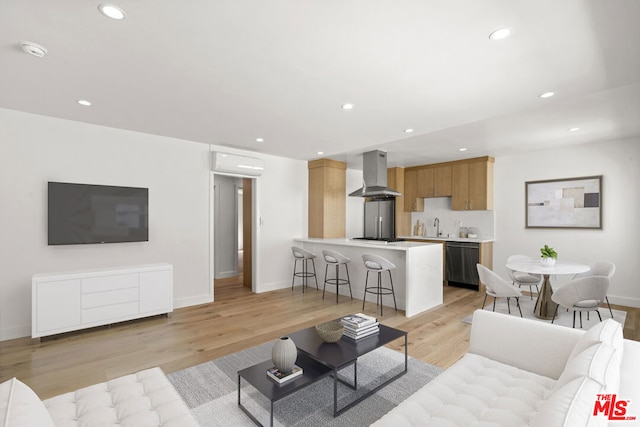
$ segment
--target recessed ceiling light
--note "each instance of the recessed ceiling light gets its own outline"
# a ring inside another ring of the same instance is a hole
[[[264,142],[264,139],[262,138],[256,138],[255,141],[258,142]]]
[[[124,11],[118,7],[114,5],[110,4],[102,4],[98,6],[99,11],[104,15],[112,19],[116,20],[120,20],[124,19],[125,15]]]
[[[568,131],[571,132],[575,132],[579,130],[579,128],[577,127],[571,127],[573,128],[569,128]]]
[[[546,92],[539,95],[540,98],[548,98],[553,96],[556,94],[553,92]]]
[[[466,148],[459,148],[459,151],[462,152],[469,150]]]
[[[325,153],[322,151],[318,151],[317,153],[318,155],[322,155]]]
[[[404,132],[407,133],[411,133],[415,130],[411,128],[407,128],[409,129],[405,129]]]
[[[494,40],[498,40],[503,39],[509,36],[511,32],[508,28],[503,28],[494,31],[489,35],[489,39]]]
[[[37,57],[43,57],[47,54],[48,50],[44,47],[38,44],[28,41],[24,41],[20,43],[23,51]]]
[[[346,103],[341,106],[342,109],[346,110],[350,110],[354,108],[354,105],[350,103]]]
[[[82,100],[78,100],[77,103],[83,106],[91,106],[92,104],[91,102],[87,100],[81,99]]]

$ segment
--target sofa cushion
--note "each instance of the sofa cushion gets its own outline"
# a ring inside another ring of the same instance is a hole
[[[570,380],[553,392],[553,394],[540,405],[538,412],[531,420],[531,427],[562,427],[585,426],[605,426],[607,423],[605,417],[596,417],[592,416],[597,393],[603,393],[603,386],[597,381],[587,376],[582,376]]]
[[[576,343],[569,357],[569,361],[584,350],[594,344],[601,342],[605,342],[615,348],[619,353],[620,360],[622,359],[623,353],[623,336],[622,325],[613,319],[607,319],[604,321],[600,322],[592,327],[583,334]]]
[[[187,407],[160,368],[153,368],[61,395],[44,401],[44,403],[57,427],[109,426],[128,427],[140,427],[155,426],[172,427],[197,426]]]
[[[37,426],[40,427],[54,427],[54,424],[45,406],[33,390],[16,378],[13,378],[0,384],[0,426],[9,427]]]
[[[577,425],[586,426],[606,425],[606,419],[602,417],[593,417],[592,413],[598,394],[608,394],[617,393],[619,389],[621,361],[620,352],[606,342],[596,342],[590,346],[585,348],[585,343],[593,342],[593,333],[591,339],[577,343],[576,347],[582,351],[572,353],[572,357],[568,361],[552,392],[545,401],[541,404],[539,412],[532,420],[532,426],[559,426],[568,427]],[[605,340],[611,342],[609,333],[604,333]],[[607,328],[599,328],[598,336],[602,336],[601,331]]]
[[[580,377],[586,376],[601,384],[605,392],[612,393],[617,393],[619,389],[621,360],[619,353],[616,349],[607,343],[601,342],[588,347],[568,361],[563,372],[556,383],[554,390],[558,390],[570,381]]]
[[[374,424],[374,426],[442,426],[497,425],[510,426],[527,425],[536,412],[543,399],[550,393],[555,383],[552,379],[542,376],[468,352],[464,357],[433,380],[427,384]]]

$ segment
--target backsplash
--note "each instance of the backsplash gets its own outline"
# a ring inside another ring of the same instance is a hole
[[[437,198],[430,198],[424,199],[424,212],[413,212],[411,215],[411,231],[418,220],[423,224],[427,237],[436,237],[436,228],[434,225],[435,218],[439,218],[440,228],[443,237],[457,237],[459,231],[458,226],[458,221],[462,221],[462,227],[473,227],[477,229],[477,233],[479,237],[495,237],[495,216],[494,211],[453,211],[451,208],[451,197],[441,197]]]

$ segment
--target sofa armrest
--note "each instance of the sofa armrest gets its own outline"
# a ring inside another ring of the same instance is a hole
[[[621,365],[620,386],[618,398],[622,400],[628,400],[627,415],[631,416],[635,416],[640,420],[640,383],[638,379],[640,376],[640,366],[638,362],[640,359],[640,342],[625,339],[624,344],[623,357]],[[609,425],[624,425],[624,423],[612,421]]]
[[[477,354],[528,371],[554,379],[559,377],[576,342],[584,331],[569,328],[552,324],[484,310],[476,310],[473,316],[469,352]]]

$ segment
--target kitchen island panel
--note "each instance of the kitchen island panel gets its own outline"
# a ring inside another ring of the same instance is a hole
[[[294,238],[294,244],[311,251],[317,255],[316,265],[319,285],[323,287],[324,273],[326,264],[322,256],[322,249],[335,250],[350,258],[349,271],[354,298],[362,299],[364,293],[366,270],[362,261],[362,254],[368,254],[382,256],[396,265],[396,269],[392,273],[396,299],[399,310],[404,310],[407,317],[411,317],[442,304],[442,284],[443,280],[442,271],[442,244],[437,244],[410,242],[395,242],[386,244],[359,240],[338,239]],[[388,307],[393,307],[393,299],[391,295],[383,296],[383,304]],[[368,304],[364,311],[371,311],[372,304],[375,303],[375,296],[368,295]],[[349,296],[349,287],[341,286],[339,290],[340,294]],[[370,273],[369,283],[374,286],[378,276]],[[336,286],[327,286],[327,292],[335,293]],[[388,273],[383,273],[384,287],[388,282]],[[333,270],[329,269],[330,277],[333,277]]]

